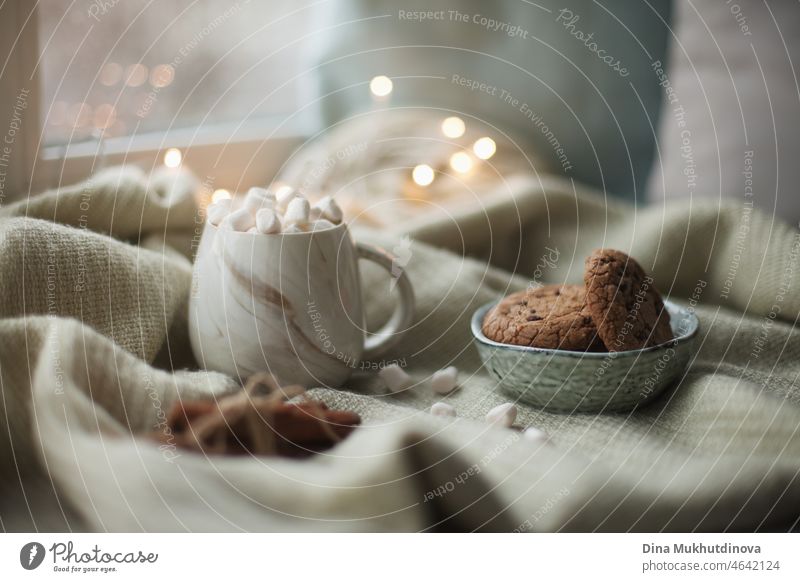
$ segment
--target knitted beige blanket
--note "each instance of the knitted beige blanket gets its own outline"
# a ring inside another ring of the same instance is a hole
[[[417,324],[389,358],[403,360],[419,387],[399,395],[388,394],[372,371],[358,371],[342,392],[318,388],[312,392],[332,406],[357,410],[366,423],[332,451],[308,460],[206,457],[157,446],[136,435],[158,427],[175,398],[219,395],[237,388],[230,378],[196,370],[188,346],[186,321],[192,254],[203,225],[196,201],[198,185],[187,173],[162,173],[149,177],[134,169],[110,169],[83,184],[45,193],[0,210],[0,516],[2,529],[148,531],[603,530],[756,530],[792,528],[800,512],[800,333],[795,329],[800,311],[800,232],[750,209],[695,204],[638,209],[606,203],[601,196],[563,179],[517,178],[504,196],[487,197],[483,209],[456,213],[447,222],[404,224],[393,234],[358,231],[355,236],[395,248],[403,231],[412,232],[407,269],[418,296]],[[674,300],[696,303],[701,322],[698,352],[682,382],[651,405],[632,414],[555,415],[521,405],[518,426],[537,425],[551,436],[544,445],[519,438],[519,432],[489,427],[480,420],[490,408],[506,400],[480,365],[467,325],[474,308],[530,281],[578,281],[586,252],[599,245],[630,251]],[[458,409],[460,420],[450,424],[425,413],[435,399],[423,383],[434,371],[452,362],[461,369],[461,389],[447,399]],[[371,323],[387,316],[393,304],[389,282],[377,272],[363,270]],[[541,263],[555,249],[559,259]]]

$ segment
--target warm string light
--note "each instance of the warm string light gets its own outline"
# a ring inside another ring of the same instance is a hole
[[[466,124],[460,117],[452,116],[442,120],[441,130],[444,135],[452,140],[462,137],[466,131]],[[373,97],[380,99],[388,97],[393,89],[393,83],[391,79],[383,74],[370,79],[369,87]],[[419,164],[412,169],[412,179],[417,185],[425,187],[434,182],[436,174],[434,168],[427,164]],[[451,168],[458,173],[468,173],[473,167],[474,161],[471,155],[465,152],[457,152],[450,157],[449,163]],[[478,139],[473,146],[474,153],[480,159],[488,159],[496,152],[496,144],[490,137]]]
[[[389,96],[393,89],[393,82],[389,77],[382,75],[372,78],[369,85],[371,93],[376,97],[382,98]]]
[[[475,158],[482,160],[488,160],[497,152],[496,142],[490,137],[486,136],[480,138],[473,143],[472,150],[474,157],[465,151],[459,151],[451,155],[449,159],[449,165],[456,173],[467,174],[474,168]],[[452,139],[461,138],[466,132],[466,124],[462,119],[456,116],[446,117],[442,122],[440,129],[445,136]],[[417,185],[425,187],[431,184],[435,180],[436,170],[428,164],[419,164],[412,169],[412,179]]]
[[[231,192],[225,189],[218,189],[213,192],[211,199],[214,204],[222,200],[233,198]]]
[[[415,167],[412,172],[412,178],[417,185],[422,186],[428,186],[434,181],[435,173],[432,167],[426,164],[422,164]]]
[[[473,168],[473,159],[468,153],[461,151],[453,154],[450,158],[449,163],[451,168],[458,173],[467,173]]]
[[[466,130],[466,126],[464,122],[461,118],[453,116],[445,119],[442,123],[441,128],[442,132],[446,137],[454,139],[463,136]]]
[[[91,106],[83,102],[79,102],[71,105],[67,113],[68,120],[71,125],[76,128],[88,126],[93,116],[93,110]]]
[[[176,168],[181,165],[182,159],[182,154],[180,150],[176,148],[170,148],[165,152],[163,161],[165,166],[169,168]]]
[[[126,68],[124,76],[124,84],[131,87],[138,87],[147,81],[149,74],[149,69],[140,63],[137,63],[130,65]]]
[[[165,88],[173,82],[175,75],[175,70],[170,64],[159,64],[151,70],[149,77],[150,85],[156,88]]]
[[[116,111],[112,104],[103,104],[95,109],[93,119],[94,126],[98,129],[108,129],[116,122]]]
[[[108,62],[101,70],[99,80],[102,85],[107,86],[112,86],[119,82],[122,78],[123,72],[123,68],[119,63],[113,62]]]
[[[276,185],[273,185],[276,197],[280,197],[284,195],[289,193],[293,188],[291,186],[284,184],[280,184]]]
[[[482,137],[473,144],[473,151],[476,157],[483,160],[487,160],[495,154],[496,150],[496,143],[491,137]]]

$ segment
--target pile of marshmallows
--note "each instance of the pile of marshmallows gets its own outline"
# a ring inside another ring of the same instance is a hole
[[[256,234],[271,234],[308,232],[332,228],[343,221],[343,212],[332,197],[326,196],[312,207],[306,198],[293,189],[283,188],[276,194],[264,188],[253,187],[249,190],[241,207],[232,211],[232,199],[221,200],[210,205],[207,210],[208,221],[213,225],[239,232],[246,232]]]
[[[411,377],[397,364],[392,364],[381,368],[379,375],[391,392],[396,393],[401,392],[409,388],[413,383]],[[435,394],[447,395],[458,387],[457,379],[458,371],[455,366],[450,366],[434,373],[430,381],[430,388]],[[517,416],[517,407],[512,403],[503,403],[489,411],[485,419],[487,423],[497,426],[510,427],[514,424]],[[457,417],[456,409],[450,404],[443,402],[437,402],[430,408],[430,413],[436,416],[451,417]],[[535,427],[529,427],[524,431],[523,436],[532,440],[543,441],[547,439],[547,434]]]

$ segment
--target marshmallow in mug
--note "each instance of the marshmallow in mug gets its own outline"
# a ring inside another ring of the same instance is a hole
[[[231,206],[231,199],[224,199],[209,205],[206,210],[208,221],[215,226],[219,226],[223,219],[229,214]]]
[[[256,229],[259,234],[274,234],[282,232],[282,223],[276,211],[270,208],[261,208],[256,214]]]
[[[335,224],[341,223],[343,219],[343,213],[341,209],[331,196],[324,196],[315,206],[319,213],[320,218],[325,219]]]
[[[257,187],[254,187],[249,189],[244,202],[244,206],[256,214],[261,209],[274,209],[277,203],[275,194],[266,189]]]
[[[221,221],[220,226],[222,228],[227,228],[231,230],[242,232],[246,232],[251,228],[255,226],[255,215],[248,209],[243,207],[230,213]]]
[[[298,197],[298,193],[293,189],[287,188],[280,191],[277,195],[276,199],[277,205],[276,203],[277,209],[281,212],[286,212],[289,204],[292,200]]]
[[[232,211],[231,200],[225,200],[209,205],[207,212],[208,221],[214,225],[240,232],[246,232],[254,234],[288,234],[322,230],[332,228],[343,221],[343,214],[341,209],[332,197],[326,196],[312,207],[307,199],[296,191],[288,188],[281,191],[277,196],[267,189],[254,187],[249,190],[241,207]]]
[[[284,218],[283,222],[287,228],[295,224],[300,229],[306,230],[309,225],[310,205],[307,199],[296,197],[289,202],[284,213]]]

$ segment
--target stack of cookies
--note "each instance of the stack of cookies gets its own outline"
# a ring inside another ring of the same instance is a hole
[[[643,348],[662,344],[673,339],[669,315],[652,280],[637,262],[622,252],[610,249],[595,250],[586,260],[583,285],[553,285],[531,288],[511,294],[488,312],[483,322],[482,331],[488,339],[501,343],[533,347],[575,351],[616,352]]]

